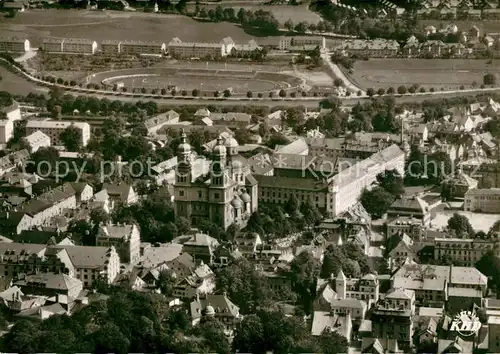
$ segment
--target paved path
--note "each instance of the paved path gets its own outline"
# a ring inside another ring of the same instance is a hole
[[[342,71],[338,66],[331,61],[331,54],[328,52],[324,52],[320,55],[324,61],[329,67],[333,72],[335,76],[343,81],[344,87],[345,87],[350,91],[355,94],[359,91],[361,91],[363,97],[364,96],[366,95],[366,92],[352,83]]]
[[[19,63],[24,62],[36,56],[38,52],[35,50],[32,49],[25,53],[21,56],[17,58],[15,58],[15,61]]]

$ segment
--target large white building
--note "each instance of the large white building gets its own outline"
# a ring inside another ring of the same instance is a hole
[[[357,203],[364,188],[366,188],[376,181],[377,175],[387,170],[396,170],[402,175],[404,175],[405,159],[405,154],[397,145],[393,145],[373,155],[369,158],[359,162],[343,170],[332,179],[329,187],[331,195],[327,203],[327,212],[336,215],[341,213]]]
[[[6,52],[21,53],[28,52],[30,49],[30,43],[28,39],[18,38],[14,37],[12,38],[1,38],[0,41],[0,52]]]
[[[25,142],[29,145],[29,149],[31,153],[32,153],[36,152],[39,148],[44,147],[49,147],[51,143],[50,139],[47,135],[40,131],[37,131],[29,135],[24,138]]]
[[[50,138],[52,145],[57,146],[63,145],[60,139],[60,135],[69,127],[73,127],[81,131],[81,139],[80,144],[85,147],[90,139],[90,124],[83,122],[52,121],[53,120],[29,120],[26,125],[26,134],[29,135],[37,131],[41,131]]]
[[[500,188],[492,188],[490,189],[472,189],[466,192],[464,198],[464,210],[467,211],[489,213],[500,213]]]
[[[128,263],[133,264],[139,261],[140,255],[140,235],[138,227],[134,224],[128,225],[119,225],[104,225],[100,227],[96,240],[96,245],[105,247],[114,246],[120,257],[120,261],[123,263]]]
[[[224,38],[221,42],[217,43],[191,42],[184,42],[177,37],[174,37],[168,44],[169,53],[172,57],[179,58],[194,58],[192,57],[202,58],[211,57],[215,58],[228,56],[231,52],[235,45],[234,41],[229,37]]]
[[[6,115],[6,119],[0,120],[0,144],[4,144],[8,142],[13,136],[14,128],[14,122],[21,119],[21,114],[19,106],[17,102],[13,102],[13,105],[3,108],[2,110]]]

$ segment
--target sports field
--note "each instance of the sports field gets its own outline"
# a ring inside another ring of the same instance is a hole
[[[174,37],[178,37],[185,41],[194,41],[217,42],[228,35],[232,37],[235,42],[245,42],[254,38],[246,33],[239,27],[230,23],[209,23],[199,22],[185,16],[147,13],[141,13],[106,11],[68,10],[51,10],[31,10],[27,12],[17,14],[15,18],[1,18],[0,23],[0,31],[3,36],[15,36],[28,38],[35,47],[40,46],[44,37],[59,37],[86,38],[98,41],[105,40],[143,40],[168,42]]]
[[[500,60],[473,60],[451,59],[446,60],[406,59],[371,59],[367,61],[359,61],[355,63],[353,72],[350,76],[357,84],[366,89],[371,87],[375,89],[382,88],[386,89],[392,87],[396,88],[400,85],[411,85],[416,84],[427,89],[432,88],[450,90],[458,89],[462,85],[466,88],[471,88],[472,83],[482,84],[485,73],[492,73],[497,74],[500,70]]]
[[[239,70],[199,69],[150,68],[146,69],[131,69],[99,73],[94,74],[90,77],[88,82],[110,85],[121,84],[125,87],[130,88],[163,89],[162,88],[176,87],[179,90],[184,90],[189,92],[195,89],[202,91],[223,91],[227,89],[232,89],[234,94],[244,94],[249,91],[256,92],[266,92],[279,89],[289,89],[299,86],[302,81],[294,76],[271,72]]]

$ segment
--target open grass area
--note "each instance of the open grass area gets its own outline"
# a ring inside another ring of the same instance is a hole
[[[323,19],[318,14],[310,10],[307,4],[295,6],[291,5],[262,5],[258,4],[256,5],[236,5],[232,6],[237,11],[241,8],[252,11],[261,10],[268,11],[272,13],[276,19],[278,21],[283,25],[286,21],[290,20],[295,23],[305,21],[309,23],[318,23]],[[218,6],[227,7],[232,7],[229,5],[224,5],[224,3],[215,3],[209,5],[207,4],[201,5],[207,9],[214,9]],[[194,11],[195,6],[193,2],[190,6]]]
[[[12,73],[5,68],[0,65],[0,75],[2,78],[0,81],[0,91],[6,91],[12,94],[17,95],[26,95],[32,92],[35,93],[47,93],[49,90],[46,88],[41,87],[37,87],[32,84],[28,81],[23,78]]]
[[[353,72],[351,76],[354,81],[362,87],[367,88],[371,87],[376,89],[392,87],[396,88],[400,85],[408,85],[417,84],[427,89],[433,88],[450,90],[457,89],[462,85],[466,88],[470,88],[474,81],[479,85],[482,84],[484,74],[488,72],[494,73],[498,73],[500,66],[500,60],[466,60],[458,59],[440,60],[436,59],[432,60],[420,59],[371,59],[367,61],[359,61],[355,63]]]
[[[97,41],[106,40],[141,40],[169,42],[173,37],[178,37],[185,41],[194,41],[217,42],[227,36],[231,36],[235,42],[245,42],[255,37],[245,33],[240,27],[230,23],[210,23],[200,22],[184,16],[147,13],[140,13],[105,11],[67,10],[52,10],[31,10],[27,12],[17,14],[15,18],[9,19],[2,19],[0,23],[0,31],[3,36],[13,36],[26,37],[31,41],[33,46],[40,46],[44,37],[67,37],[92,39]]]

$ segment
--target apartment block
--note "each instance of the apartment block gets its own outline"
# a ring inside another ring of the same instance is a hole
[[[138,227],[134,224],[130,225],[113,225],[109,224],[100,227],[96,240],[96,245],[104,247],[114,246],[118,253],[119,254],[121,263],[133,264],[139,261],[140,255],[140,235]]]
[[[355,55],[362,56],[378,58],[391,57],[396,57],[400,50],[400,46],[398,42],[394,40],[379,39],[369,40],[353,39],[355,40],[350,40],[344,41],[342,45],[338,46],[335,50],[341,52],[347,53],[351,55]]]
[[[492,188],[490,189],[472,189],[466,192],[464,198],[464,210],[467,211],[487,213],[500,213],[500,188]]]
[[[120,53],[135,55],[148,54],[155,54],[160,55],[166,53],[166,47],[165,43],[156,42],[152,41],[121,41],[119,47]]]
[[[212,43],[190,42],[184,42],[175,36],[168,44],[168,50],[171,57],[178,58],[204,58],[209,57],[218,58],[223,57],[228,55],[227,50],[228,46],[222,43]]]
[[[91,40],[87,39],[75,38],[63,39],[63,52],[67,53],[88,54],[95,54],[98,46],[96,41]]]
[[[41,194],[21,205],[21,211],[32,217],[31,225],[42,225],[46,224],[54,217],[62,214],[66,210],[76,209],[77,205],[76,196],[76,192],[69,182]]]
[[[393,145],[373,155],[369,158],[359,162],[352,166],[341,171],[333,178],[329,187],[330,194],[327,203],[327,212],[333,215],[338,215],[357,203],[363,189],[371,185],[376,181],[377,175],[387,170],[396,170],[402,175],[404,175],[405,158],[405,154],[397,145]]]
[[[24,39],[15,37],[11,38],[0,38],[0,52],[4,52],[23,53],[29,51],[31,47],[30,46],[30,42],[28,39]]]
[[[481,258],[486,252],[493,250],[497,240],[489,239],[482,239],[478,238],[472,239],[450,238],[436,238],[434,241],[434,259],[437,261],[445,257],[459,263],[464,266],[473,267]]]
[[[100,44],[101,52],[107,54],[117,54],[121,53],[121,41],[107,40],[102,40]]]
[[[288,37],[280,37],[278,47],[281,50],[288,50],[293,47],[315,46],[314,47],[318,46],[322,49],[326,48],[326,41],[325,37],[319,36],[292,36]]]
[[[0,120],[0,144],[5,144],[13,137],[14,125],[16,121],[21,119],[21,114],[19,106],[17,102],[12,102],[14,103],[10,106],[1,109],[6,114],[6,119]]]
[[[29,147],[30,152],[32,153],[36,152],[39,148],[44,147],[49,147],[51,143],[50,139],[47,135],[40,131],[37,131],[29,135],[24,138],[25,141]]]
[[[59,146],[63,145],[60,139],[60,135],[64,132],[64,130],[70,127],[73,127],[81,131],[81,145],[85,147],[90,139],[90,124],[83,122],[69,122],[46,120],[31,120],[27,122],[26,129],[26,134],[28,135],[32,134],[37,131],[40,131],[49,137],[53,146]]]
[[[44,51],[48,53],[62,53],[63,51],[63,45],[64,39],[58,38],[45,38],[44,37],[42,46],[43,50]]]

